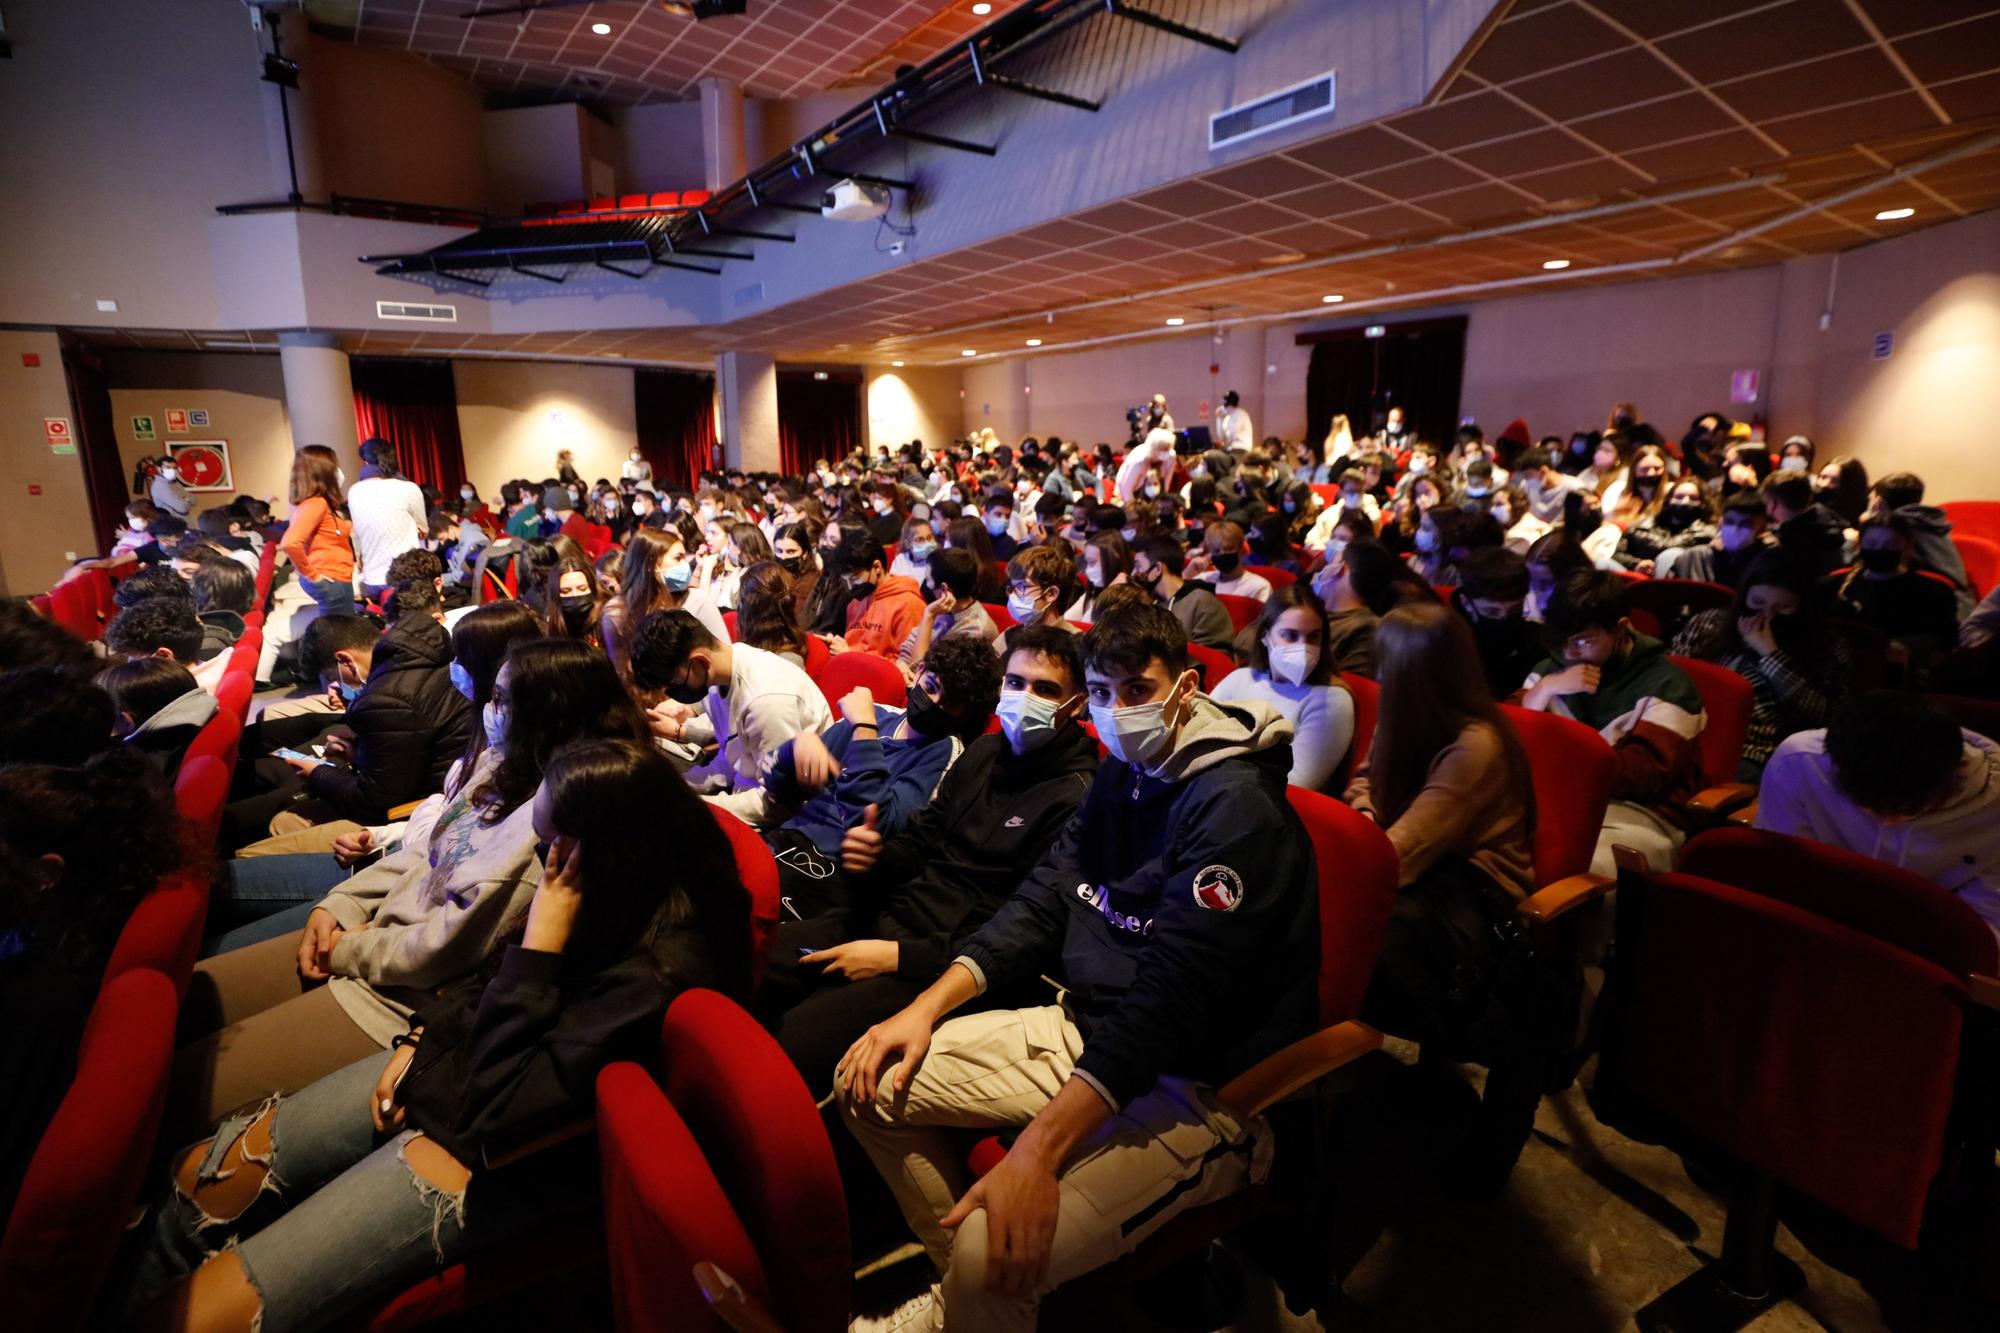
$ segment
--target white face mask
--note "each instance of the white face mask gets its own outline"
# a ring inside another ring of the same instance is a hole
[[[1267,645],[1271,673],[1275,679],[1286,683],[1301,684],[1318,664],[1319,652],[1317,647],[1304,643]]]
[[[1143,769],[1154,767],[1170,753],[1174,733],[1165,720],[1167,705],[1175,693],[1170,691],[1168,698],[1148,703],[1124,707],[1103,707],[1093,703],[1090,710],[1093,723],[1101,740],[1113,756],[1135,767]]]
[[[1058,704],[1026,690],[1002,692],[996,710],[1003,732],[1016,754],[1024,754],[1039,748],[1054,738],[1059,728],[1055,717],[1068,701]]]
[[[1780,463],[1780,470],[1787,471],[1806,471],[1809,461],[1802,455],[1791,455],[1782,459]]]
[[[506,735],[507,713],[496,701],[489,700],[482,710],[482,723],[488,746],[494,748],[500,748]]]
[[[1007,603],[1008,611],[1018,623],[1025,624],[1032,623],[1040,614],[1038,594],[1030,594],[1010,593]]]
[[[165,467],[160,470],[160,474],[161,478],[169,482],[176,481],[178,474],[177,469],[172,467]]]
[[[1105,586],[1105,575],[1101,566],[1086,567],[1086,579],[1093,588],[1101,588]]]

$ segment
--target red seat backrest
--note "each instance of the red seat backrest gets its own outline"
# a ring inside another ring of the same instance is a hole
[[[1321,1024],[1328,1025],[1357,1017],[1380,951],[1397,888],[1398,860],[1393,846],[1375,822],[1332,797],[1297,787],[1287,787],[1287,797],[1312,842],[1318,871],[1321,950],[1319,980]]]
[[[709,1161],[769,1271],[785,1277],[770,1299],[778,1325],[795,1333],[837,1333],[847,1327],[851,1265],[846,1208],[839,1172],[812,1092],[777,1043],[749,1013],[720,993],[698,989],[685,992],[670,1005],[662,1031],[664,1087]]]
[[[1952,540],[1960,555],[1974,597],[1983,598],[2000,579],[2000,531],[1990,535],[1954,534]]]
[[[1018,624],[1005,603],[995,603],[981,602],[982,606],[1002,633]]]
[[[1929,1191],[1942,1159],[1961,1045],[1963,986],[1951,973],[1879,939],[1776,898],[1687,873],[1649,876],[1639,904],[1622,904],[1619,949],[1629,957],[1628,1008],[1608,1060],[1633,1094],[1700,1139],[1908,1249],[1914,1247]]]
[[[840,698],[858,686],[867,686],[876,701],[900,708],[905,703],[907,688],[899,668],[887,659],[858,651],[833,654],[815,679],[831,708],[838,714]]]
[[[710,804],[711,814],[730,841],[741,878],[751,901],[751,924],[753,936],[752,975],[753,983],[761,977],[782,913],[777,865],[769,847],[753,828],[727,810]]]
[[[207,874],[199,871],[186,871],[169,878],[139,901],[120,932],[105,970],[106,977],[146,968],[166,976],[179,991],[185,992],[199,950],[208,902]]]
[[[1536,881],[1545,885],[1589,870],[1608,804],[1613,760],[1610,746],[1589,727],[1569,719],[1502,704],[1501,711],[1522,742],[1529,763],[1536,806],[1533,856]]]
[[[806,634],[806,649],[803,666],[808,676],[816,680],[833,655],[825,639],[820,635],[810,633]]]
[[[719,1327],[692,1276],[693,1264],[704,1260],[714,1263],[765,1304],[769,1302],[769,1285],[756,1249],[687,1125],[644,1067],[622,1060],[600,1069],[596,1083],[596,1108],[608,1266],[616,1327],[623,1333],[682,1333]]]
[[[1222,680],[1236,670],[1237,665],[1233,658],[1219,650],[1191,642],[1187,646],[1192,664],[1198,668],[1203,680],[1202,687],[1204,691],[1211,692],[1221,684]]]
[[[1354,730],[1348,753],[1337,773],[1333,790],[1336,795],[1344,792],[1357,766],[1368,756],[1376,728],[1380,704],[1380,687],[1374,680],[1351,673],[1342,672],[1340,677],[1352,697],[1354,712]]]
[[[1962,535],[1972,535],[2000,545],[2000,500],[1954,500],[1939,505],[1953,525],[1955,537]]]
[[[1736,774],[1752,713],[1753,687],[1748,679],[1725,667],[1692,658],[1674,656],[1669,658],[1689,675],[1700,696],[1706,721],[1698,739],[1698,752],[1704,783],[1710,786],[1736,782]]]
[[[203,758],[215,759],[222,766],[225,786],[233,768],[243,725],[240,716],[226,710],[220,710],[202,728],[186,751],[177,786],[186,785],[189,766]],[[184,802],[183,815],[188,813]]]
[[[173,1050],[178,997],[170,980],[156,972],[142,968],[106,979],[86,1025],[71,1086],[46,1129],[27,1168],[0,1242],[0,1304],[11,1327],[39,1330],[82,1329],[90,1319],[93,1292],[98,1292],[130,1219],[158,1131]]]
[[[1264,603],[1255,598],[1220,593],[1216,596],[1230,616],[1234,630],[1240,632],[1247,626],[1255,622],[1262,614]]]
[[[219,710],[241,719],[246,715],[249,702],[254,692],[254,682],[250,673],[231,670],[225,676],[215,692]]]
[[[1340,486],[1326,483],[1310,483],[1310,490],[1328,507],[1336,506],[1340,501]]]
[[[731,642],[738,642],[738,626],[737,613],[731,609],[720,614]]]
[[[195,754],[192,745],[178,773],[175,784],[175,801],[180,814],[197,830],[207,830],[203,841],[212,843],[220,824],[222,809],[226,801],[231,777],[230,768],[219,758],[211,754]],[[218,721],[228,716],[217,714]],[[209,728],[204,728],[203,736],[208,734]]]
[[[2000,944],[1978,915],[1957,896],[1913,872],[1821,842],[1749,828],[1723,827],[1701,834],[1686,844],[1678,867],[1684,872],[1763,894],[1830,918],[1923,958],[1956,975],[2000,973]]]
[[[708,190],[689,190],[682,192],[680,202],[683,207],[692,208],[699,207],[707,202],[711,196]]]
[[[680,206],[680,193],[672,191],[652,192],[650,199],[650,207],[655,209],[674,208]]]
[[[1265,579],[1274,590],[1296,583],[1298,577],[1289,571],[1276,566],[1255,566],[1253,571]]]

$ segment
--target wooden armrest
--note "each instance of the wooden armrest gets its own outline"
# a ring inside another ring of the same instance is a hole
[[[1972,1003],[1978,1007],[1993,1010],[2000,1010],[2000,978],[1974,973],[1967,977],[1968,994]]]
[[[387,821],[393,823],[407,820],[422,803],[422,799],[406,802],[390,808],[387,812]]]
[[[1570,876],[1543,887],[1517,905],[1516,911],[1518,916],[1535,925],[1546,925],[1573,909],[1603,897],[1616,883],[1610,878],[1588,874]]]
[[[710,1261],[702,1260],[692,1266],[694,1280],[714,1314],[735,1333],[784,1333],[781,1324],[761,1303],[726,1272]]]
[[[486,1169],[496,1169],[506,1166],[549,1148],[594,1132],[595,1120],[591,1117],[582,1117],[496,1155],[489,1150],[482,1150],[481,1157]]]
[[[1755,801],[1758,795],[1757,786],[1741,783],[1729,783],[1706,788],[1687,801],[1687,808],[1707,815],[1719,817],[1726,815],[1743,805]]]
[[[1759,803],[1754,801],[1730,813],[1727,817],[1727,821],[1732,824],[1744,827],[1755,827],[1759,811]]]
[[[1243,1119],[1260,1113],[1318,1079],[1381,1047],[1382,1035],[1366,1025],[1350,1020],[1326,1028],[1277,1051],[1217,1090],[1217,1101]]]

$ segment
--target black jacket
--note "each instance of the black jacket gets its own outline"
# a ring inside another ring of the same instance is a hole
[[[1816,503],[1776,528],[1778,547],[1801,568],[1816,576],[1825,575],[1843,564],[1845,522],[1835,513],[1823,505]]]
[[[469,701],[454,687],[449,676],[450,644],[444,628],[430,615],[408,616],[382,635],[375,647],[368,681],[344,716],[355,737],[354,767],[326,764],[313,769],[305,781],[308,793],[336,807],[342,816],[366,824],[380,824],[391,807],[441,791],[449,766],[465,749],[475,722]]]
[[[456,986],[414,1018],[424,1033],[397,1096],[412,1127],[423,1131],[463,1162],[477,1168],[483,1154],[497,1158],[590,1114],[597,1070],[616,1059],[657,1060],[660,1022],[671,999],[686,982],[664,979],[649,957],[636,952],[601,972],[583,975],[564,967],[566,956],[509,944],[492,979]]]
[[[1075,820],[1033,873],[961,951],[989,988],[1009,986],[1049,971],[1069,987],[1068,1004],[1087,1042],[1075,1069],[1121,1108],[1167,1074],[1218,1085],[1313,1029],[1317,1020],[1318,919],[1316,862],[1307,834],[1284,796],[1292,747],[1279,743],[1220,759],[1180,782],[1148,777],[1118,759],[1103,762]]]
[[[1469,624],[1479,654],[1482,672],[1490,692],[1496,700],[1505,699],[1520,689],[1525,678],[1548,654],[1541,638],[1540,627],[1518,615],[1500,620],[1484,619],[1471,614],[1468,598],[1460,591],[1453,594],[1452,606]]]
[[[1042,859],[1073,817],[1097,768],[1096,742],[1079,726],[1068,726],[1042,748],[1017,756],[1003,734],[977,738],[948,772],[931,801],[885,844],[876,866],[855,888],[863,916],[873,915],[875,937],[900,941],[898,976],[924,985],[937,978],[956,954],[957,946],[992,915]]]

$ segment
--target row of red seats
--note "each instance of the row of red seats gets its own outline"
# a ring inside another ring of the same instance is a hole
[[[698,190],[668,191],[602,196],[553,204],[533,204],[526,207],[522,226],[544,226],[603,221],[662,212],[681,212],[701,207],[711,199],[710,191]]]
[[[97,1292],[131,1214],[153,1151],[166,1092],[179,1006],[195,962],[208,905],[209,857],[217,836],[261,649],[264,599],[270,588],[276,547],[268,542],[257,576],[258,598],[217,692],[219,710],[190,745],[175,782],[175,801],[197,855],[190,865],[170,876],[137,904],[114,946],[81,1043],[73,1083],[34,1153],[0,1245],[0,1306],[24,1327],[43,1329],[83,1328],[90,1315],[90,1302],[77,1294]],[[111,577],[92,571],[56,588],[50,600],[61,606],[63,588],[106,580],[106,606]]]

